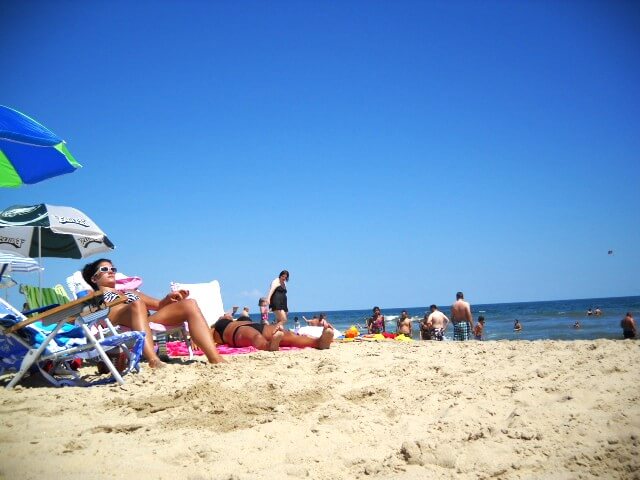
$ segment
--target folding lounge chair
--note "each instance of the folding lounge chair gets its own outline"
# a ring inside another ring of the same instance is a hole
[[[112,335],[98,340],[91,334],[90,326],[102,320],[106,320],[109,309],[104,306],[102,293],[95,293],[31,318],[27,318],[0,297],[0,375],[11,369],[18,371],[7,385],[7,389],[13,388],[33,367],[37,368],[46,379],[56,386],[85,384],[76,372],[70,367],[70,362],[77,357],[94,357],[102,360],[112,375],[107,381],[117,381],[120,385],[125,382],[105,351],[120,346],[128,355],[129,366],[124,373],[138,367],[144,341],[144,333],[134,331],[117,334],[111,325]],[[75,322],[76,328],[63,328],[71,320]],[[104,379],[91,384],[106,383]],[[46,329],[52,326],[52,331]]]
[[[171,282],[170,287],[170,291],[185,290],[189,291],[189,298],[196,299],[205,319],[210,327],[213,325],[224,312],[219,282],[216,279],[210,282],[194,284],[188,284],[177,282]],[[150,326],[156,337],[159,355],[167,355],[166,345],[167,339],[169,334],[177,332],[180,334],[188,349],[189,355],[189,359],[193,359],[193,346],[188,336],[188,326],[186,322],[183,326],[167,330],[165,326],[150,322]]]

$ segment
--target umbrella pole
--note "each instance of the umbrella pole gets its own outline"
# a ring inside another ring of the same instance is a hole
[[[39,245],[38,259],[39,267],[39,283],[38,288],[39,286],[38,294],[40,306],[42,306],[44,301],[43,297],[42,286],[42,270],[43,272],[42,263],[42,250],[41,246],[42,242],[41,237],[41,228],[43,227],[38,227]]]

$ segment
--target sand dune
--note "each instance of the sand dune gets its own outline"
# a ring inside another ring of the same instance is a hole
[[[160,372],[144,368],[142,374],[128,376],[126,386],[54,389],[29,381],[15,390],[0,392],[0,479],[85,478],[212,479],[295,478],[341,479],[360,478],[510,478],[640,478],[640,462],[637,455],[640,432],[640,342],[600,340],[564,342],[440,342],[335,344],[329,351],[304,350],[229,357],[227,365],[173,364]]]

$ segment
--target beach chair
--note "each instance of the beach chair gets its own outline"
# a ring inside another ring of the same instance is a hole
[[[189,297],[196,300],[205,319],[210,327],[214,325],[220,317],[225,313],[221,293],[220,283],[216,280],[203,283],[191,284],[176,282],[171,282],[170,287],[172,291],[181,290],[189,290]]]
[[[196,300],[210,328],[224,312],[219,283],[216,279],[210,282],[194,284],[189,284],[178,282],[170,282],[170,291],[185,290],[189,290],[189,297]],[[156,324],[150,321],[150,326],[155,335],[158,346],[158,353],[161,357],[167,355],[166,343],[169,337],[172,333],[176,333],[181,336],[187,347],[190,361],[194,357],[193,353],[194,347],[190,339],[188,325],[186,322],[180,327],[173,327],[168,331],[164,325]]]
[[[109,308],[104,305],[102,293],[96,293],[54,308],[34,317],[28,318],[0,297],[0,375],[12,370],[17,372],[5,387],[11,390],[29,371],[38,370],[43,377],[55,386],[74,385],[92,385],[114,381],[124,385],[122,375],[132,370],[137,370],[144,341],[144,333],[135,331],[118,333],[114,330],[107,318]],[[93,358],[101,360],[107,368],[110,374],[108,378],[86,383],[74,369],[72,363],[77,358]],[[118,372],[106,351],[119,348],[127,356],[128,366],[123,372]],[[97,340],[90,330],[91,325],[104,320],[111,329],[111,335]],[[74,323],[75,327],[67,325],[70,321]]]

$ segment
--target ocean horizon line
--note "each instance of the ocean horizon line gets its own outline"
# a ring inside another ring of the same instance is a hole
[[[622,299],[629,298],[640,298],[640,293],[633,295],[624,295],[608,297],[599,297],[567,298],[540,300],[528,300],[505,302],[470,302],[473,310],[475,306],[491,305],[513,305],[537,303],[572,302],[591,300],[589,301]],[[289,315],[300,313],[311,313],[316,312],[320,313],[341,312],[358,312],[366,310],[372,310],[374,305],[379,307],[383,310],[405,310],[409,311],[417,309],[422,309],[431,305],[409,306],[393,307],[385,306],[381,303],[377,303],[365,308],[331,309],[290,310]],[[444,305],[449,306],[456,301],[452,300],[448,303],[433,303],[440,308]],[[594,304],[593,307],[598,306]]]

